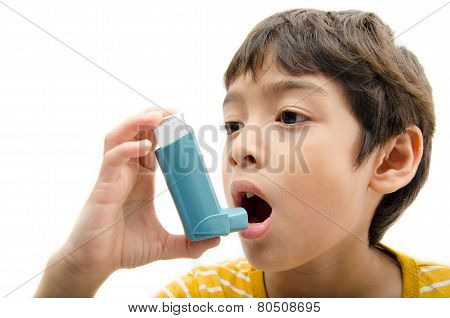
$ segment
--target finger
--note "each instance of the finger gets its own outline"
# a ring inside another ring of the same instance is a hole
[[[152,144],[149,140],[145,139],[140,141],[131,141],[125,142],[114,148],[105,153],[102,166],[100,172],[100,180],[104,182],[108,182],[116,180],[119,176],[124,165],[129,162],[130,159],[146,155],[151,149]]]
[[[140,113],[134,115],[128,118],[108,133],[105,138],[104,153],[110,150],[116,146],[125,142],[131,140],[142,130],[154,128],[160,124],[163,118],[164,117],[176,111],[171,108],[166,111],[155,109],[149,108],[148,111],[144,111]]]
[[[211,248],[218,246],[220,243],[220,237],[211,238],[206,240],[198,241],[189,241],[185,235],[174,235],[170,234],[168,239],[169,241],[168,246],[172,247],[172,255],[170,255],[170,258],[197,258],[201,256],[205,251]]]

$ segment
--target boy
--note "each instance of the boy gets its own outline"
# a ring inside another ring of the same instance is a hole
[[[246,257],[226,263],[197,267],[160,290],[156,297],[448,297],[450,293],[450,268],[444,265],[416,260],[380,243],[383,234],[412,202],[424,183],[428,174],[435,121],[431,88],[416,57],[404,47],[395,46],[392,32],[375,14],[357,11],[330,12],[297,9],[278,13],[260,22],[250,33],[233,58],[225,74],[226,95],[223,108],[227,139],[223,154],[223,184],[229,206],[244,206],[249,214],[249,228],[239,234]],[[112,272],[119,268],[131,268],[159,260],[186,257],[198,258],[205,250],[219,245],[220,237],[198,242],[188,241],[184,235],[172,235],[161,226],[156,217],[153,203],[155,159],[153,152],[155,140],[151,128],[142,133],[138,127],[147,126],[153,128],[159,125],[163,117],[173,112],[153,109],[131,117],[106,135],[104,158],[98,179],[67,242],[52,256],[35,296],[92,296]],[[145,173],[137,173],[139,163],[146,168]]]

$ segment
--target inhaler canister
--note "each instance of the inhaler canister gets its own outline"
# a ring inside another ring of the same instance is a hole
[[[246,210],[240,207],[222,209],[219,204],[213,187],[205,167],[204,161],[192,129],[186,125],[183,119],[176,115],[165,117],[163,121],[154,131],[157,142],[160,147],[154,152],[160,166],[172,197],[181,219],[186,236],[192,241],[197,241],[219,236],[224,236],[232,232],[244,230],[248,228],[248,218]]]

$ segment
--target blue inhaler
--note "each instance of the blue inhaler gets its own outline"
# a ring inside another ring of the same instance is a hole
[[[154,131],[157,142],[160,147],[156,150],[155,154],[181,219],[185,233],[189,240],[197,241],[219,236],[224,236],[232,232],[244,230],[248,227],[248,218],[246,210],[240,207],[222,209],[219,204],[213,187],[208,174],[196,140],[191,128],[185,124],[184,120],[174,114],[164,118],[163,122]]]

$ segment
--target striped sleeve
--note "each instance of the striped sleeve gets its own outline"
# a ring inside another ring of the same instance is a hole
[[[155,296],[157,298],[191,298],[195,297],[196,298],[200,297],[198,286],[197,282],[195,278],[191,272],[177,278],[167,285],[160,290]]]
[[[423,264],[419,266],[419,289],[420,297],[429,298],[450,298],[450,267],[444,265],[438,264]]]
[[[225,297],[236,298],[254,298],[252,284],[251,280],[249,276],[249,272],[251,268],[250,264],[244,259],[242,258],[237,260],[223,263],[218,269],[219,282],[223,289]]]
[[[245,258],[232,261],[226,261],[217,265],[199,266],[195,267],[187,274],[173,281],[158,292],[155,297],[160,298],[175,297],[173,298],[186,297],[217,298],[235,298],[239,297],[250,298],[254,297],[253,293],[252,282],[249,276],[251,269],[250,265]]]

